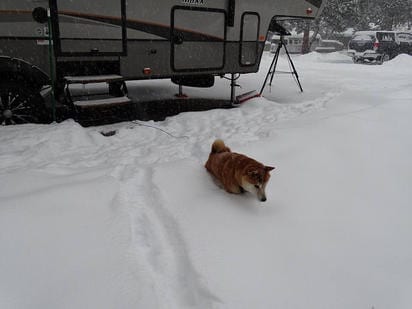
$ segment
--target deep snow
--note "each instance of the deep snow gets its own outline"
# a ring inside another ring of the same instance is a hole
[[[305,92],[301,94],[292,78],[286,75],[276,75],[271,89],[266,88],[263,98],[256,98],[235,109],[181,114],[161,122],[127,122],[101,127],[83,128],[70,120],[60,124],[0,127],[0,308],[294,308],[389,308],[406,309],[412,306],[412,189],[412,165],[410,159],[412,151],[412,57],[402,55],[381,66],[355,65],[345,54],[312,54],[293,57]],[[222,138],[235,151],[242,152],[276,168],[267,188],[268,202],[262,203],[250,195],[229,195],[215,185],[203,167],[214,138]],[[177,88],[166,81],[153,81],[130,85],[131,91],[156,95],[172,95]],[[265,52],[260,73],[241,76],[241,92],[260,88],[273,55]],[[220,79],[214,88],[206,90],[184,89],[192,96],[228,97],[228,82]],[[114,136],[104,137],[99,132],[117,130]],[[280,69],[288,69],[286,59],[281,56]]]

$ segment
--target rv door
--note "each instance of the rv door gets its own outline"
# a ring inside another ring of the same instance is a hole
[[[171,32],[171,62],[173,70],[187,72],[203,71],[220,69],[224,67],[226,31],[226,10],[179,6],[172,9]]]
[[[126,0],[96,1],[75,0],[65,1],[51,0],[51,6],[54,35],[57,56],[78,56],[82,55],[86,56],[113,55],[126,55]]]

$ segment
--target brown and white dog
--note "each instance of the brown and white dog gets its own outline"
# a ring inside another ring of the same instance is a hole
[[[211,152],[205,166],[206,168],[223,187],[228,193],[242,193],[246,191],[256,195],[261,202],[266,201],[265,187],[270,177],[269,172],[274,169],[274,167],[266,166],[259,162],[244,155],[232,152],[224,143],[223,141],[218,139],[212,145]]]

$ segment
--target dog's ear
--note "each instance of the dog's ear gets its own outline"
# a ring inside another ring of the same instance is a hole
[[[265,166],[265,171],[269,172],[270,171],[275,169],[275,167],[267,166]]]

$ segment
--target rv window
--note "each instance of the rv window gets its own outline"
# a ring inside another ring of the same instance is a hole
[[[243,17],[242,24],[243,28],[242,29],[242,41],[257,41],[258,37],[259,18],[257,14],[245,14]]]
[[[258,13],[244,13],[242,16],[241,37],[240,60],[241,65],[255,65],[257,60],[258,52],[258,41],[259,33],[260,19]]]

